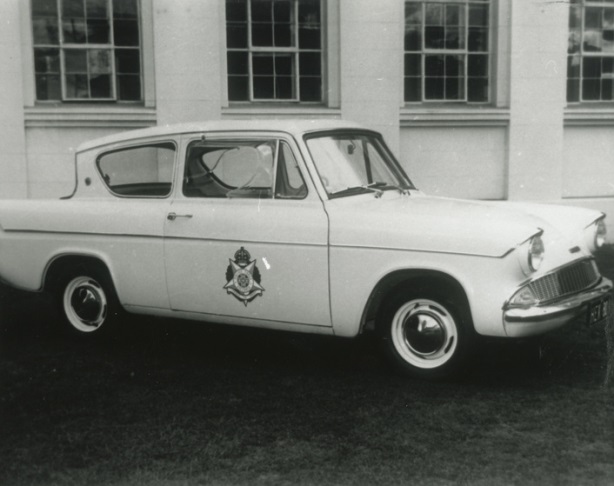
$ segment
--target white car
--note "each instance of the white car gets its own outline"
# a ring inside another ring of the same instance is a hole
[[[86,339],[106,333],[119,324],[121,311],[347,337],[374,330],[395,363],[404,371],[423,378],[438,378],[459,370],[474,353],[477,335],[516,338],[544,333],[582,317],[588,323],[600,322],[607,314],[612,283],[601,276],[591,254],[605,243],[604,214],[590,210],[546,205],[455,200],[424,195],[411,182],[378,133],[341,121],[283,120],[212,122],[162,127],[127,132],[83,144],[76,153],[76,183],[73,195],[57,200],[0,201],[0,278],[11,286],[34,291],[45,290],[55,292],[69,328]]]

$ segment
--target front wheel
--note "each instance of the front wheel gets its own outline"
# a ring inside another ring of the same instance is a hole
[[[416,377],[430,379],[438,379],[457,374],[467,363],[474,340],[474,332],[467,312],[463,312],[462,308],[436,294],[410,295],[406,292],[399,292],[390,299],[385,307],[380,324],[383,334],[384,349],[395,365],[402,371]]]
[[[61,312],[70,332],[85,339],[92,339],[109,333],[118,323],[120,311],[120,306],[110,279],[104,274],[94,269],[85,268],[68,272],[60,281],[56,296]]]

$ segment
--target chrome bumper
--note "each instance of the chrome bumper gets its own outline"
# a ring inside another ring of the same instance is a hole
[[[588,305],[595,300],[606,297],[613,287],[612,281],[603,277],[598,285],[579,293],[554,303],[526,308],[505,308],[503,314],[503,319],[506,335],[510,337],[522,337],[540,334],[563,326],[583,314],[588,312]]]

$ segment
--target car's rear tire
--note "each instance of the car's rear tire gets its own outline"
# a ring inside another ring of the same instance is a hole
[[[56,290],[56,300],[64,322],[65,329],[74,336],[89,340],[97,339],[111,334],[118,326],[122,311],[112,282],[107,273],[93,266],[81,266],[67,271],[60,277]]]
[[[468,309],[461,303],[453,302],[439,292],[425,290],[416,292],[406,289],[399,289],[384,304],[378,324],[381,333],[384,350],[395,367],[405,374],[424,379],[441,379],[457,375],[465,369],[469,362],[475,343],[475,334]]]

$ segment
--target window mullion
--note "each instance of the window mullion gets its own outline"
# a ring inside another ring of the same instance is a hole
[[[117,84],[116,61],[115,63],[116,55],[115,53],[116,49],[114,35],[114,27],[113,23],[114,19],[113,0],[107,0],[107,9],[109,17],[109,29],[110,31],[109,36],[110,44],[109,48],[111,59],[110,58],[111,68],[111,95],[114,100],[118,101],[117,90]],[[141,32],[139,30],[139,47],[142,42],[140,36]],[[137,10],[139,17],[140,15],[140,10]],[[140,2],[138,2],[137,7],[140,7]]]
[[[294,77],[294,95],[292,99],[294,101],[300,101],[300,75],[299,77],[300,69],[300,57],[297,51],[292,55],[294,58],[294,70],[295,68]]]
[[[111,46],[111,44],[88,44],[66,43],[63,47],[69,48],[73,48],[78,49],[76,48],[85,49],[109,49]]]
[[[61,0],[56,0],[58,21],[58,29],[59,55],[60,67],[59,65],[60,73],[61,97],[62,101],[67,100],[66,73],[65,61],[64,48],[64,38],[63,19],[62,4]]]
[[[60,62],[60,77],[61,87],[62,101],[67,100],[66,72],[65,63],[65,53],[63,48],[59,48]]]
[[[89,44],[89,34],[87,26],[88,17],[87,6],[87,2],[84,2],[84,11],[85,37],[86,64],[86,77],[87,87],[88,99],[92,100],[91,83],[91,66],[90,62],[91,48]]]
[[[253,65],[253,56],[252,33],[252,29],[251,0],[247,0],[247,34],[248,56],[248,85],[249,93],[248,93],[250,102],[254,102],[254,97],[253,86],[254,82]]]
[[[463,82],[464,86],[464,92],[463,101],[468,103],[469,95],[469,28],[469,2],[464,7],[465,16],[464,19],[465,20],[463,28],[464,50],[463,56],[464,58],[464,78]],[[490,28],[490,21],[489,23],[489,36],[492,30]],[[491,10],[489,7],[489,15],[493,15]],[[490,63],[489,68],[490,70]]]
[[[285,52],[292,53],[297,51],[297,49],[290,47],[275,47],[277,46],[270,47],[266,46],[264,47],[255,47],[251,48],[252,52],[262,52],[266,53],[269,52]],[[311,49],[313,50],[311,51],[318,52],[318,50]],[[309,51],[306,48],[305,52]]]
[[[293,22],[295,27],[294,32],[294,47],[292,56],[294,57],[294,66],[295,72],[293,73],[294,77],[294,92],[293,101],[300,101],[300,58],[299,51],[300,53],[299,38],[300,40],[299,33],[300,28],[299,21],[299,9],[298,0],[293,1]]]
[[[421,74],[420,72],[421,80],[421,101],[426,100],[426,57],[425,53],[426,45],[426,24],[425,20],[426,14],[426,3],[422,3],[421,6],[421,58]]]
[[[464,76],[463,83],[464,88],[463,93],[463,97],[461,101],[468,102],[469,80],[469,55],[464,53],[463,58],[463,78]]]
[[[62,8],[62,4],[61,0],[56,0],[57,9],[58,21],[58,38],[60,46],[60,48],[62,48],[64,41],[64,35],[62,22],[63,16]]]
[[[271,26],[271,31],[270,31],[272,42],[271,50],[270,54],[272,58],[273,78],[273,87],[272,85],[273,93],[273,99],[276,100],[277,98],[277,81],[275,65],[275,58],[276,58],[275,54],[276,50],[275,41],[275,23],[274,6],[274,2],[271,2],[270,6]]]
[[[466,49],[425,49],[423,54],[435,55],[439,54],[446,55],[468,55],[469,51]]]
[[[87,79],[86,77],[87,85],[88,99],[93,99],[91,89],[91,68],[90,61],[91,49],[87,48],[86,49],[86,67]]]
[[[582,104],[584,101],[584,59],[585,54],[584,51],[584,19],[586,2],[585,5],[581,5],[580,8],[580,64],[579,68],[580,74],[580,86],[578,86],[578,99]]]

